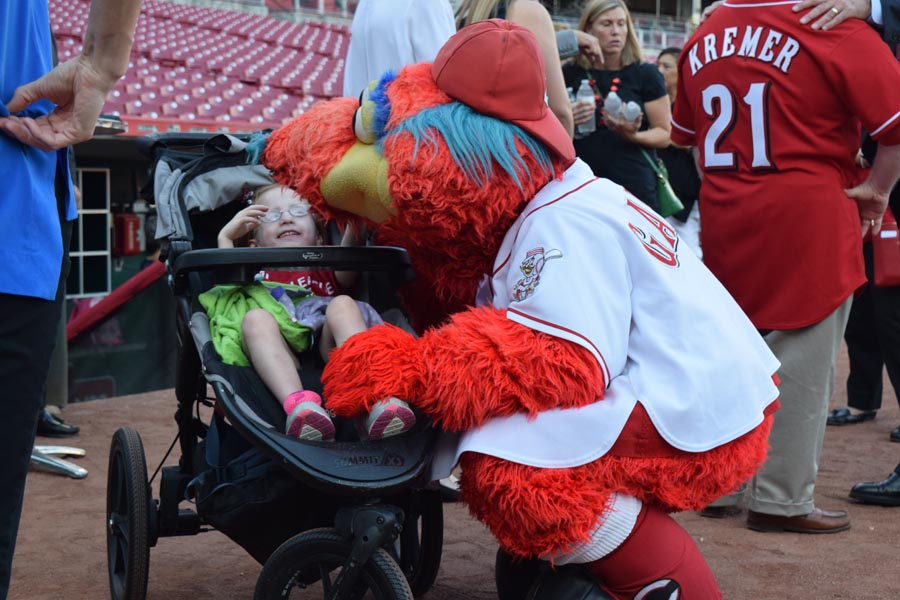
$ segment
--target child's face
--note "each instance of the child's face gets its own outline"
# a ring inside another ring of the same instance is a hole
[[[250,245],[262,247],[283,247],[316,246],[322,244],[313,216],[308,213],[299,217],[291,214],[290,208],[301,206],[308,210],[308,204],[304,201],[294,192],[287,188],[275,188],[265,192],[256,199],[255,204],[267,206],[270,214],[275,211],[280,211],[281,215],[279,219],[273,222],[260,221]]]

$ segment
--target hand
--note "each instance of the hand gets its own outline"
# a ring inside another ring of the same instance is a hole
[[[724,0],[717,0],[708,6],[704,9],[701,15],[700,21],[701,23],[705,20],[718,8],[724,3]]]
[[[860,148],[857,153],[855,160],[855,163],[857,167],[865,169],[866,168],[870,168],[871,166],[865,157],[863,152],[861,148]]]
[[[392,396],[414,403],[423,394],[425,371],[416,338],[397,327],[384,324],[353,335],[342,345],[331,352],[322,376],[326,407],[339,416],[350,417],[368,413],[375,403]]]
[[[845,190],[846,195],[857,202],[861,225],[861,233],[863,237],[871,230],[872,234],[876,235],[881,231],[883,215],[888,204],[890,192],[884,192],[876,189],[869,180],[853,188]]]
[[[242,238],[258,228],[260,224],[259,217],[263,216],[269,210],[267,206],[261,205],[251,205],[239,211],[220,231],[218,238],[218,247],[223,248],[234,247],[234,241]]]
[[[598,66],[604,64],[604,60],[599,41],[595,36],[587,32],[580,30],[574,30],[578,41],[580,52],[593,64]]]
[[[582,123],[584,123],[590,120],[594,114],[596,110],[595,104],[587,100],[580,100],[572,104],[573,122],[576,126]]]
[[[631,122],[626,121],[622,115],[614,116],[604,109],[603,114],[604,123],[607,128],[626,140],[634,141],[635,134],[639,131],[643,117],[643,113],[639,113],[635,120]]]
[[[791,8],[795,13],[811,8],[813,8],[799,20],[803,25],[812,22],[812,29],[830,30],[849,18],[867,19],[871,13],[871,0],[803,0]]]
[[[108,93],[115,83],[92,67],[87,58],[82,56],[61,64],[37,80],[17,88],[7,106],[10,113],[19,112],[38,99],[47,99],[56,104],[56,108],[48,114],[37,118],[11,116],[7,118],[0,118],[0,130],[23,143],[48,151],[54,150],[90,139]]]

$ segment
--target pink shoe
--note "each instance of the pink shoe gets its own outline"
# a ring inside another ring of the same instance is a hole
[[[416,418],[414,413],[407,403],[394,397],[375,404],[365,421],[365,429],[368,439],[382,439],[401,434],[411,429],[415,424]]]
[[[286,431],[287,435],[303,440],[314,441],[333,441],[335,437],[335,426],[326,410],[321,405],[321,401],[311,400],[306,400],[298,403],[293,407],[286,420]]]

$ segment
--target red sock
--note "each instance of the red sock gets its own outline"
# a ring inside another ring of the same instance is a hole
[[[624,600],[679,597],[684,600],[713,600],[723,598],[714,577],[693,539],[675,520],[659,509],[645,504],[630,535],[615,551],[603,558],[586,565],[603,588],[617,599]]]

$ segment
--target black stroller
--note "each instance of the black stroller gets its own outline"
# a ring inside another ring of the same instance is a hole
[[[336,443],[304,442],[284,435],[284,412],[251,368],[224,364],[212,347],[208,319],[196,298],[215,284],[251,282],[261,267],[317,266],[361,272],[361,297],[385,315],[385,320],[402,326],[404,320],[392,290],[412,275],[405,250],[385,247],[215,248],[215,235],[239,208],[240,190],[272,182],[264,168],[244,164],[245,138],[228,135],[190,134],[160,134],[139,139],[143,152],[153,159],[152,179],[144,193],[156,203],[164,257],[175,302],[179,352],[176,377],[178,466],[160,466],[149,481],[141,436],[132,428],[120,428],[113,436],[110,450],[107,495],[107,547],[111,596],[116,600],[138,600],[146,597],[150,550],[161,536],[194,535],[213,528],[227,535],[264,566],[254,593],[257,599],[298,597],[304,587],[303,598],[408,600],[429,590],[437,574],[443,545],[443,517],[440,491],[430,483],[431,456],[437,435],[421,414],[413,431],[381,441],[359,442],[352,424],[338,422]],[[300,373],[305,388],[320,391],[321,358],[309,351]],[[151,482],[159,474],[159,498],[153,498]]]

